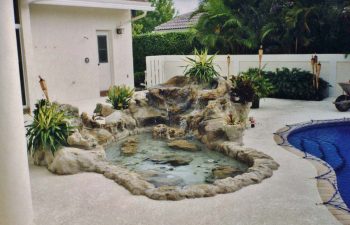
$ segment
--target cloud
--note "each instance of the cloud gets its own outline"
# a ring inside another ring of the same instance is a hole
[[[183,14],[189,12],[191,12],[198,8],[199,0],[174,0],[174,5],[177,11],[178,9],[179,13],[179,14]]]

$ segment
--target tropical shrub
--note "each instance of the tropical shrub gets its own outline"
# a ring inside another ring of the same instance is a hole
[[[169,33],[151,33],[133,36],[133,45],[134,67],[134,72],[144,72],[146,69],[146,56],[167,55],[191,55],[194,48],[201,49],[204,47],[194,38],[195,34],[192,32],[171,32]]]
[[[73,131],[73,127],[68,122],[69,117],[64,113],[66,112],[58,110],[58,105],[51,103],[45,100],[40,100],[35,106],[33,122],[30,125],[26,126],[27,130],[26,135],[28,139],[28,150],[31,155],[37,151],[50,151],[54,154],[57,150],[60,145],[65,145],[68,137]]]
[[[106,101],[107,103],[111,103],[114,109],[119,110],[128,108],[129,104],[129,102],[131,99],[134,93],[134,89],[126,86],[124,85],[120,86],[112,86],[108,91],[108,98]]]
[[[184,75],[189,77],[199,83],[209,83],[216,77],[220,76],[218,72],[215,69],[215,65],[213,61],[216,55],[208,56],[208,50],[198,51],[196,48],[194,52],[195,53],[195,57],[194,59],[187,57],[186,57],[188,65],[185,68],[185,70]]]
[[[271,81],[276,90],[270,97],[286,99],[311,100],[321,100],[328,96],[327,90],[328,92],[329,83],[320,78],[319,88],[317,91],[314,87],[313,82],[314,75],[312,73],[296,68],[291,69],[285,68],[281,68],[283,69],[278,69],[274,72],[267,72],[263,75]]]
[[[265,72],[256,68],[251,68],[247,71],[242,73],[242,76],[244,76],[251,80],[255,93],[256,96],[260,98],[262,98],[267,97],[273,93],[274,93],[275,89],[273,85],[270,81],[265,75]]]
[[[231,79],[232,83],[232,86],[230,94],[231,96],[231,101],[236,102],[238,102],[242,104],[245,104],[249,102],[252,102],[255,94],[255,90],[253,86],[252,80],[249,77],[245,76],[236,76],[238,77],[233,76]]]

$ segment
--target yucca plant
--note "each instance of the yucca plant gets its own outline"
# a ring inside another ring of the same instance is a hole
[[[188,64],[185,68],[185,76],[187,76],[193,79],[199,83],[210,83],[214,78],[219,76],[219,73],[215,70],[213,60],[214,60],[216,55],[211,55],[213,56],[208,57],[208,50],[206,49],[199,52],[196,48],[193,54],[195,54],[195,58],[194,59],[187,57],[186,56],[186,61]]]
[[[36,104],[36,108],[34,111],[34,118],[31,124],[26,126],[27,130],[26,135],[28,139],[28,150],[32,156],[36,151],[51,151],[53,155],[57,150],[60,145],[65,145],[68,137],[73,131],[73,127],[68,122],[69,117],[65,115],[63,111],[58,110],[58,106],[49,102],[45,100],[41,100]]]
[[[108,94],[108,98],[106,101],[107,103],[111,103],[112,104],[114,109],[119,110],[128,108],[129,104],[130,101],[134,93],[134,89],[126,86],[124,85],[120,86],[113,86],[109,89]]]

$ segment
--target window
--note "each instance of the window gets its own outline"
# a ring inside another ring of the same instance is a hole
[[[108,63],[108,53],[107,36],[105,35],[99,35],[97,36],[98,40],[98,51],[99,59],[99,63]]]

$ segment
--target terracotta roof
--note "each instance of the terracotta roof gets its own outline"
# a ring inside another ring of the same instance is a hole
[[[169,21],[160,25],[155,28],[155,31],[178,30],[181,29],[188,29],[194,26],[198,21],[201,15],[202,14],[197,14],[192,17],[193,12],[191,12],[181,15],[180,15]]]

